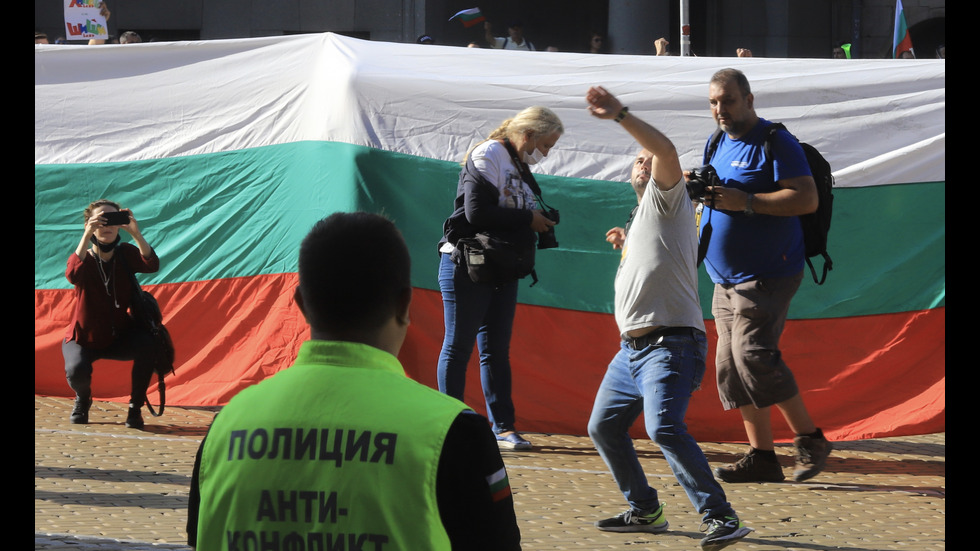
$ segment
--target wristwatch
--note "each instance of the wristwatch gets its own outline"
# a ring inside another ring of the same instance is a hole
[[[754,211],[752,205],[754,198],[754,194],[747,194],[746,205],[743,212],[746,216],[750,216],[754,215]]]

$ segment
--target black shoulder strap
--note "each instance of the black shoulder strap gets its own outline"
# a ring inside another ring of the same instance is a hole
[[[624,232],[628,235],[632,222],[635,216],[637,211],[638,211],[639,205],[633,207],[630,213],[624,229]]]
[[[504,138],[503,143],[510,156],[513,163],[517,167],[522,179],[528,186],[535,195],[538,202],[547,209],[552,209],[543,199],[541,189],[529,167],[518,155],[515,147],[511,143],[508,138]]]
[[[464,170],[469,176],[482,186],[487,186],[493,189],[499,193],[499,190],[489,182],[483,174],[476,168],[472,156],[467,158]],[[460,191],[460,196],[462,196],[462,188]]]
[[[719,127],[713,134],[709,141],[708,147],[706,149],[703,160],[703,165],[710,164],[710,161],[713,157],[721,140],[724,131]]]
[[[699,240],[696,266],[700,267],[706,256],[712,233],[712,227],[710,222],[711,216],[711,212],[709,209],[708,218],[701,230]],[[709,140],[703,159],[703,165],[708,165],[713,157],[718,147],[723,136],[723,130],[719,127],[713,134]]]
[[[776,133],[781,130],[789,132],[782,123],[772,123],[767,129],[766,136],[764,142],[764,151],[766,156],[767,162],[774,171],[774,159],[772,153],[772,144],[775,138]],[[773,171],[773,179],[775,175]]]
[[[708,219],[702,229],[699,238],[696,267],[700,267],[706,256],[712,233],[712,227],[710,222],[711,212],[709,209],[708,215]]]

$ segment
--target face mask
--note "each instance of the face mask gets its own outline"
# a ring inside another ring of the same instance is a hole
[[[535,148],[534,152],[530,154],[523,152],[523,158],[524,162],[530,165],[536,164],[542,160],[545,156],[539,149]]]
[[[117,238],[113,242],[107,243],[100,242],[94,235],[90,237],[92,241],[103,253],[107,253],[113,250],[121,240],[121,236],[117,234]]]

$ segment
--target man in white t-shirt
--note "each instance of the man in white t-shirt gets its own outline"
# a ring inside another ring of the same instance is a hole
[[[643,148],[634,162],[631,180],[638,202],[625,228],[613,228],[606,233],[607,241],[623,252],[615,281],[615,316],[621,336],[620,349],[609,366],[597,393],[588,427],[589,434],[631,508],[617,516],[596,522],[596,527],[604,531],[661,533],[669,527],[656,491],[648,484],[628,432],[634,421],[644,412],[647,432],[663,452],[665,459],[697,511],[703,514],[703,526],[707,533],[700,543],[703,549],[713,551],[732,545],[752,531],[739,521],[695,439],[687,431],[684,419],[691,394],[698,389],[705,371],[707,344],[697,288],[697,239],[694,209],[686,189],[676,149],[670,140],[654,127],[631,115],[618,99],[601,87],[591,87],[586,97],[592,115],[620,123]]]
[[[523,33],[524,26],[521,21],[515,20],[508,25],[508,37],[494,37],[492,30],[492,25],[488,20],[484,25],[486,39],[491,48],[498,49],[514,50],[535,51],[534,45],[525,39]]]

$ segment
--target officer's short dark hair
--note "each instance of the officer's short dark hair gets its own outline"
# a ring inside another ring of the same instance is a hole
[[[398,313],[399,299],[411,286],[409,253],[402,235],[391,221],[381,216],[362,212],[350,213],[336,213],[317,222],[301,244],[299,256],[299,286],[303,301],[305,315],[312,328],[339,336],[359,334],[376,330]]]

